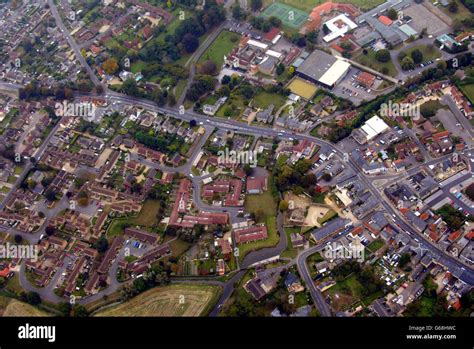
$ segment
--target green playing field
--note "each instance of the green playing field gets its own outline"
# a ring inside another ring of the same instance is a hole
[[[282,21],[283,25],[295,29],[299,29],[305,24],[308,19],[308,14],[305,12],[291,6],[284,4],[275,2],[271,4],[262,12],[261,16],[264,18],[272,17],[273,16],[278,18]]]

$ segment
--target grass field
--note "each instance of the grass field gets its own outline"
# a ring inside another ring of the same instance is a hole
[[[286,101],[286,97],[282,95],[273,93],[269,93],[264,91],[262,91],[255,96],[252,102],[252,106],[257,107],[263,109],[267,108],[269,105],[273,104],[274,106],[274,112],[278,111],[280,107],[282,107]]]
[[[311,12],[313,8],[327,1],[325,0],[277,0],[279,3],[283,3],[289,5],[307,12]],[[383,0],[341,0],[337,3],[350,3],[356,6],[361,8],[363,10],[368,10],[386,1]],[[265,6],[271,3],[274,0],[264,0],[264,4]]]
[[[126,224],[138,225],[147,227],[151,227],[156,223],[158,223],[156,216],[160,208],[160,204],[158,200],[147,200],[144,204],[138,215],[134,217],[122,217],[113,219],[107,231],[107,236],[110,237],[116,236],[122,234]]]
[[[49,314],[30,305],[19,301],[18,300],[0,296],[0,316],[7,317],[42,317],[49,316]]]
[[[177,316],[194,317],[207,315],[217,301],[221,291],[220,287],[208,285],[170,285],[172,286],[159,287],[149,290],[123,303],[98,312],[95,316],[103,317],[108,316],[115,317],[119,316],[134,317],[150,316],[157,317],[168,317]]]
[[[198,64],[208,60],[212,60],[218,68],[221,67],[224,61],[224,55],[227,55],[238,42],[241,36],[232,32],[226,31],[222,31],[219,35],[199,59]]]
[[[377,239],[373,241],[366,247],[372,252],[375,252],[384,246],[384,241],[380,239]]]
[[[307,22],[308,18],[308,13],[297,8],[283,3],[272,3],[264,9],[260,16],[264,18],[268,18],[273,16],[279,18],[284,26],[295,29],[299,29]]]
[[[276,217],[276,201],[269,189],[261,194],[255,195],[247,195],[245,201],[245,211],[250,213],[254,213],[258,210],[262,210],[265,217],[271,216]]]
[[[308,82],[304,80],[299,78],[295,78],[288,86],[291,92],[295,94],[300,96],[305,99],[310,100],[316,92],[317,91],[317,87],[315,85]]]
[[[441,56],[441,52],[433,45],[419,45],[412,47],[402,52],[406,53],[407,56],[411,54],[411,52],[418,48],[423,55],[423,61],[434,60],[440,57]]]
[[[460,84],[459,87],[461,91],[467,98],[471,103],[472,104],[474,104],[474,83],[470,83],[472,84]]]
[[[375,57],[375,51],[370,49],[369,48],[367,56],[362,53],[354,58],[354,62],[355,61],[366,66],[379,72],[384,73],[383,70],[387,71],[386,75],[394,77],[398,74],[398,72],[392,61],[387,62],[383,63],[378,61]]]

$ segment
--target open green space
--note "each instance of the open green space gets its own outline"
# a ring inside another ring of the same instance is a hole
[[[366,56],[363,52],[357,56],[353,58],[353,60],[368,67],[377,71],[384,74],[394,77],[398,74],[398,72],[392,61],[384,62],[380,62],[376,59],[375,55],[375,51],[369,48]]]
[[[160,204],[158,200],[147,200],[144,204],[138,215],[129,217],[121,217],[113,219],[109,226],[107,230],[107,235],[109,238],[114,236],[121,235],[126,227],[132,225],[136,225],[148,227],[151,227],[158,223],[156,216],[160,208]]]
[[[459,87],[462,92],[470,102],[470,103],[474,105],[474,83],[471,83],[467,84],[459,84]]]
[[[202,55],[199,60],[198,64],[208,60],[210,60],[214,62],[218,68],[223,64],[224,60],[224,56],[227,55],[238,42],[241,36],[232,32],[226,31],[222,31],[219,35],[214,41]]]
[[[254,98],[252,102],[252,106],[264,109],[273,104],[274,106],[273,112],[275,113],[277,111],[283,106],[286,100],[286,97],[282,95],[274,93],[270,93],[265,91],[260,91]]]
[[[405,53],[409,57],[413,51],[417,49],[422,53],[423,57],[423,62],[426,61],[433,60],[433,61],[441,56],[441,53],[437,47],[433,45],[418,45],[410,48],[401,52]],[[400,58],[399,61],[401,61]]]
[[[381,248],[385,245],[384,241],[380,239],[377,239],[373,241],[366,247],[372,252],[375,252]]]

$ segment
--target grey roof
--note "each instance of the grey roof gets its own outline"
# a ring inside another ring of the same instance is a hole
[[[330,67],[335,63],[337,59],[333,56],[323,51],[315,50],[311,54],[297,69],[297,73],[298,72],[312,78],[312,79],[319,80]]]
[[[317,241],[321,240],[342,229],[346,226],[350,224],[352,222],[348,219],[343,219],[339,217],[336,218],[330,221],[324,226],[320,228],[314,230],[311,234],[316,241]]]

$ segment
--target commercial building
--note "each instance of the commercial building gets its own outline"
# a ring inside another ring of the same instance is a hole
[[[296,70],[297,75],[305,79],[321,85],[328,88],[332,88],[343,79],[349,70],[350,64],[331,55],[323,51],[315,50],[304,61]]]

